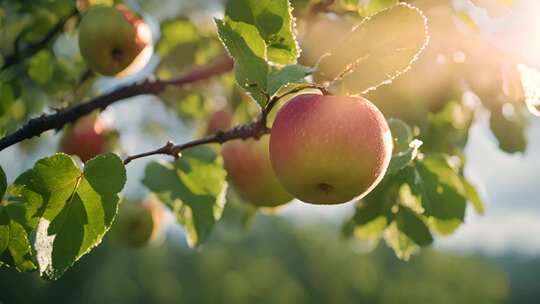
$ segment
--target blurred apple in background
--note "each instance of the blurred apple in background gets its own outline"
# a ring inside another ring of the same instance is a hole
[[[224,131],[228,129],[232,126],[232,113],[227,109],[222,109],[212,113],[208,121],[206,133],[207,135],[215,133],[219,131]]]
[[[61,139],[59,150],[64,153],[77,156],[84,162],[98,155],[112,150],[115,145],[115,140],[118,135],[114,130],[108,128],[102,119],[96,114],[94,114],[80,119],[66,129]]]
[[[226,143],[222,148],[222,153],[224,160],[224,165],[229,179],[241,198],[247,202],[259,207],[274,207],[285,204],[293,199],[292,195],[287,192],[279,182],[276,177],[271,165],[269,155],[269,136],[264,136],[257,141],[253,139],[241,140],[236,140]]]
[[[113,227],[114,236],[121,243],[129,247],[141,247],[155,241],[163,231],[165,211],[161,202],[154,197],[150,197],[146,200],[141,202],[135,202],[127,201],[122,204],[116,221]]]
[[[136,15],[125,6],[119,5],[115,7],[107,6],[97,6],[89,8],[82,18],[79,27],[79,46],[82,56],[90,68],[97,73],[108,76],[126,76],[137,72],[143,68],[149,61],[153,53],[152,35],[150,29],[143,19]]]

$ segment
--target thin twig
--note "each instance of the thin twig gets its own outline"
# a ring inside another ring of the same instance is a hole
[[[127,157],[124,161],[124,164],[128,164],[133,160],[154,155],[169,155],[175,158],[178,158],[183,150],[201,145],[213,143],[217,143],[221,144],[234,139],[260,138],[262,136],[270,132],[270,129],[263,124],[261,124],[261,120],[257,120],[257,121],[250,123],[237,126],[226,131],[222,131],[208,136],[181,144],[175,144],[169,141],[162,147],[151,151],[142,153]]]
[[[38,136],[49,130],[60,130],[64,125],[74,122],[81,117],[89,114],[98,109],[102,110],[115,102],[139,95],[150,94],[158,94],[164,90],[166,86],[182,86],[210,78],[210,77],[222,74],[231,70],[233,66],[232,59],[225,55],[224,57],[207,66],[193,70],[184,76],[170,80],[146,80],[140,83],[133,84],[119,88],[109,93],[93,98],[86,102],[65,109],[61,109],[51,114],[44,114],[38,117],[31,119],[24,125],[20,128],[12,133],[0,139],[0,151],[23,140]]]

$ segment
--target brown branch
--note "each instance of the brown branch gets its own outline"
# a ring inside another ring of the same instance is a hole
[[[71,123],[95,110],[101,110],[118,101],[135,96],[147,94],[157,94],[163,91],[165,87],[171,85],[179,87],[209,78],[230,71],[234,65],[231,58],[225,56],[215,62],[207,66],[193,70],[184,76],[170,80],[146,80],[140,83],[130,85],[122,87],[111,92],[94,98],[84,103],[75,106],[60,110],[52,114],[44,114],[30,120],[18,130],[0,139],[0,151],[10,146],[27,139],[40,135],[44,132],[50,130],[59,130],[66,124]]]
[[[4,65],[0,69],[2,71],[10,67],[19,63],[27,58],[31,57],[42,49],[46,47],[53,38],[62,31],[66,22],[72,17],[78,15],[78,11],[76,8],[66,16],[59,20],[59,22],[40,40],[32,44],[29,44],[25,49],[21,50],[16,49],[14,53],[9,56],[5,57]]]
[[[181,156],[183,150],[205,144],[216,143],[222,144],[228,141],[236,139],[244,139],[253,138],[258,139],[264,135],[270,133],[271,129],[267,125],[267,120],[268,116],[280,99],[288,95],[297,93],[308,88],[317,88],[325,95],[329,94],[326,88],[317,86],[312,84],[306,84],[306,86],[298,87],[295,88],[290,91],[278,96],[273,96],[269,101],[265,107],[261,110],[261,114],[257,120],[253,122],[236,126],[226,131],[222,131],[208,136],[181,144],[175,144],[169,140],[164,146],[151,151],[138,154],[127,157],[124,161],[125,165],[136,159],[154,155],[170,155],[176,159]]]
[[[221,144],[234,139],[259,138],[265,134],[269,133],[270,129],[264,124],[262,124],[262,120],[258,120],[251,123],[240,125],[226,131],[218,132],[203,138],[187,142],[186,143],[177,145],[170,141],[169,141],[162,147],[155,150],[127,157],[124,161],[124,164],[127,164],[133,160],[153,155],[169,155],[175,158],[178,158],[183,150],[197,146],[212,143],[217,143]]]

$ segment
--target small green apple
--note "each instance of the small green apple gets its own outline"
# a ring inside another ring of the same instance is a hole
[[[155,240],[160,233],[162,232],[164,215],[164,210],[159,201],[152,197],[142,202],[126,202],[122,204],[116,221],[114,227],[114,236],[122,243],[130,247],[140,247],[148,244]]]
[[[313,94],[304,94],[294,98],[282,107],[278,113],[272,127],[270,139],[270,157],[272,166],[278,179],[288,192],[302,201],[315,204],[337,204],[363,197],[381,181],[388,167],[392,152],[392,137],[387,123],[381,112],[369,101],[360,97],[328,96]]]
[[[222,153],[224,160],[224,165],[231,183],[242,199],[258,207],[274,207],[288,203],[294,198],[281,186],[274,173],[270,163],[268,147],[269,147],[269,139],[267,135],[257,140],[252,139],[242,140],[236,140],[226,143],[222,149]]]
[[[149,60],[153,52],[151,32],[149,28],[142,19],[135,15],[124,6],[120,5],[116,7],[104,6],[95,6],[90,8],[83,17],[79,26],[79,46],[82,56],[90,68],[96,72],[108,76],[126,76],[135,73],[144,67]]]

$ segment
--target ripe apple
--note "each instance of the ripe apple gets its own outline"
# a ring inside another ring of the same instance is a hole
[[[224,160],[224,165],[231,183],[242,199],[258,207],[274,207],[285,204],[293,199],[292,195],[287,192],[280,184],[273,171],[270,163],[268,147],[269,147],[269,139],[267,135],[257,140],[252,139],[242,140],[236,140],[226,143],[222,149],[222,153]]]
[[[219,131],[224,131],[230,128],[232,124],[232,115],[230,111],[226,109],[222,109],[215,112],[210,116],[207,127],[206,134],[213,134]]]
[[[392,137],[387,123],[381,112],[369,101],[361,97],[327,96],[315,94],[304,94],[294,98],[282,107],[277,114],[270,134],[270,156],[272,167],[282,185],[295,197],[305,202],[316,204],[338,204],[365,196],[381,181],[388,167],[392,152]]]
[[[155,240],[162,231],[164,215],[164,210],[160,202],[152,197],[142,202],[127,202],[123,203],[118,215],[114,228],[114,236],[122,243],[130,247],[140,247],[150,243]]]
[[[90,68],[96,72],[108,76],[126,76],[135,73],[144,67],[148,62],[153,52],[153,47],[151,33],[150,29],[143,20],[130,11],[127,7],[120,5],[116,7],[104,6],[99,6],[91,7],[82,18],[79,27],[79,46],[82,56]]]
[[[60,148],[59,150],[67,154],[76,155],[84,162],[92,158],[109,150],[109,144],[107,138],[107,131],[102,122],[98,119],[96,115],[92,115],[83,118],[78,121],[70,128],[66,130],[60,142]]]

